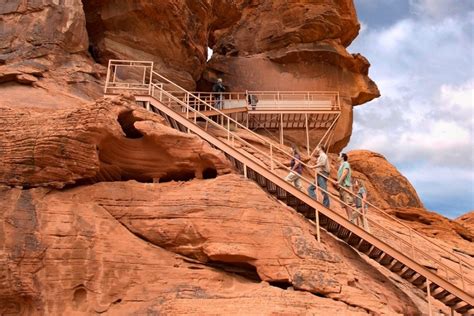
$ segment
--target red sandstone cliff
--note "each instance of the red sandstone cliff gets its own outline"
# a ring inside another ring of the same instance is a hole
[[[315,242],[313,226],[292,210],[269,197],[254,184],[235,174],[222,154],[197,137],[174,131],[159,117],[136,107],[128,98],[90,102],[100,97],[104,68],[99,64],[111,57],[155,60],[159,70],[190,89],[220,74],[233,89],[340,90],[344,109],[336,140],[336,149],[346,144],[351,133],[352,107],[378,96],[378,89],[368,77],[368,62],[361,55],[351,55],[345,50],[360,29],[352,1],[214,1],[92,1],[12,0],[0,6],[0,246],[0,314],[38,315],[143,314],[268,314],[421,315],[426,309],[425,295],[404,280],[365,259],[357,252],[323,232],[322,243]],[[370,199],[400,220],[472,261],[473,254],[469,215],[455,222],[426,211],[407,180],[376,153],[351,153],[355,174],[367,181]],[[206,65],[206,46],[213,46],[215,54],[210,63]],[[398,233],[397,221],[380,221]]]

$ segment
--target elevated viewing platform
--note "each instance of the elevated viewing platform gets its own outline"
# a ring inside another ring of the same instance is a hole
[[[267,132],[268,136],[278,135],[278,141],[283,145],[285,138],[285,130],[304,130],[306,141],[306,150],[308,154],[313,150],[309,144],[313,143],[313,148],[320,144],[329,145],[333,136],[336,125],[341,113],[339,93],[332,91],[250,91],[217,93],[209,92],[191,92],[191,98],[180,90],[176,91],[175,87],[170,86],[165,81],[161,82],[152,76],[153,62],[132,61],[110,60],[105,87],[105,95],[112,95],[128,91],[136,95],[148,95],[153,94],[154,87],[151,83],[159,86],[207,116],[217,116],[218,112],[212,109],[202,109],[203,104],[207,104],[211,107],[219,110],[253,131]],[[168,105],[183,114],[187,111],[177,103]],[[316,134],[317,144],[313,142]]]

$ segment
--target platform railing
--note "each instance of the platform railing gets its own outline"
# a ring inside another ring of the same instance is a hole
[[[229,92],[224,92],[220,93],[214,92],[197,92],[190,92],[201,100],[221,109],[226,109],[240,107],[247,107],[248,110],[300,110],[315,110],[340,111],[339,96],[338,92],[309,92],[287,91],[275,91],[271,92],[261,91]],[[251,101],[250,97],[254,98]]]
[[[364,211],[344,202],[337,196],[329,191],[317,187],[317,178],[318,174],[314,168],[303,161],[297,160],[314,176],[310,179],[302,175],[301,180],[307,187],[311,184],[316,186],[315,192],[321,191],[329,195],[331,199],[337,201],[343,207],[358,215],[369,223],[370,233],[412,259],[434,270],[441,276],[462,289],[472,291],[474,287],[474,282],[466,275],[465,271],[474,269],[471,264],[452,252],[438,245],[386,212],[364,199],[363,204],[369,206],[369,211]],[[282,158],[288,160],[294,158],[281,145],[274,143],[254,132],[203,100],[196,95],[184,89],[155,71],[151,71],[148,93],[145,95],[150,95],[164,104],[181,112],[196,123],[203,122],[206,128],[212,126],[224,131],[228,141],[233,147],[240,142],[239,146],[244,145],[253,152],[251,156],[259,153],[259,158],[265,167],[273,171],[280,169],[290,173],[291,169],[285,163],[281,162]],[[261,148],[254,145],[233,131],[237,128],[244,130],[252,135]],[[396,223],[397,234],[379,224],[380,218],[385,218]],[[214,111],[219,115],[212,119],[201,113],[201,111]],[[320,241],[320,229],[318,221],[318,210],[316,210],[317,237]],[[455,269],[442,262],[443,258],[458,267]],[[345,190],[355,199],[360,198],[350,190],[339,188]],[[337,182],[319,173],[329,182],[337,186]],[[438,256],[429,252],[436,248],[441,254]],[[167,91],[163,86],[172,86],[174,91]],[[421,249],[418,245],[424,245]]]

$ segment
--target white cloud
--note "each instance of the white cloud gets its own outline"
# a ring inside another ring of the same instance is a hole
[[[435,18],[442,18],[448,16],[454,15],[458,15],[468,12],[466,11],[474,10],[474,2],[471,0],[410,0],[410,5],[413,11],[419,15],[424,16]]]
[[[371,63],[371,76],[379,87],[382,97],[368,104],[356,108],[354,116],[354,129],[349,149],[367,149],[382,153],[404,173],[414,184],[425,204],[432,206],[437,196],[435,192],[442,191],[445,196],[458,196],[460,178],[455,178],[454,174],[463,174],[462,182],[464,187],[474,187],[474,111],[474,50],[473,45],[474,15],[472,11],[461,11],[460,6],[466,9],[466,2],[458,0],[451,1],[411,0],[412,10],[417,10],[415,15],[407,15],[390,25],[386,25],[376,28],[370,27],[355,40],[350,49],[365,55]],[[473,201],[467,189],[464,200],[456,203],[457,212],[474,209]],[[449,4],[455,7],[448,10],[443,18],[433,19],[436,14],[440,14]],[[421,175],[426,172],[431,172],[435,178],[425,179]],[[435,181],[441,169],[444,175],[442,181]],[[427,18],[419,18],[423,11]],[[439,208],[431,207],[439,211],[444,211]]]

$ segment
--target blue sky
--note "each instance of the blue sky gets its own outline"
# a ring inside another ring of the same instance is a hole
[[[427,208],[453,218],[474,209],[474,35],[474,0],[355,0],[358,16],[361,23],[361,32],[349,48],[351,53],[360,52],[371,61],[370,76],[378,85],[383,97],[355,109],[353,135],[348,149],[367,149],[381,153],[411,181]]]

